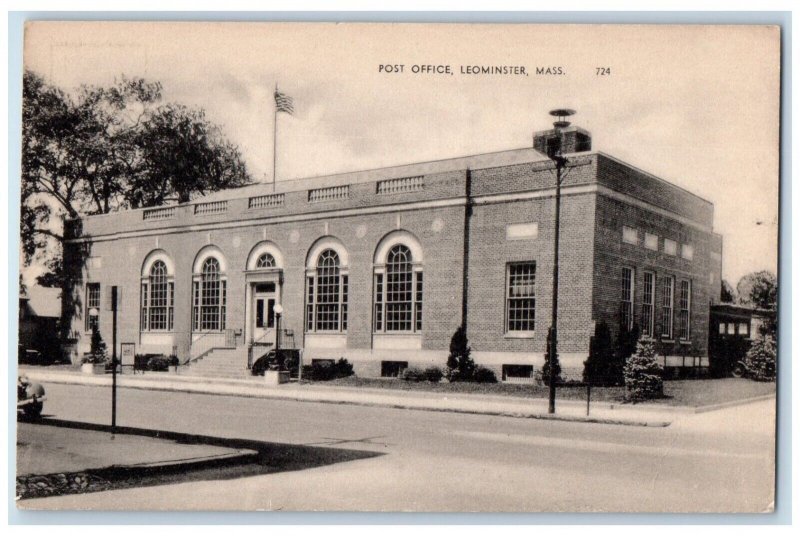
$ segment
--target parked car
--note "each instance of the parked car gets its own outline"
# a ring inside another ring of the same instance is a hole
[[[251,374],[255,376],[263,376],[266,370],[289,370],[292,376],[296,376],[298,372],[298,367],[300,359],[300,350],[296,349],[279,349],[279,355],[276,355],[276,350],[272,350],[255,361],[251,368]]]
[[[45,390],[41,384],[31,382],[27,376],[18,376],[17,389],[17,408],[18,412],[29,418],[39,418],[43,409],[43,404],[46,399]]]
[[[18,344],[18,364],[35,365],[39,365],[43,364],[43,357],[39,351],[31,348],[27,348],[20,344]]]

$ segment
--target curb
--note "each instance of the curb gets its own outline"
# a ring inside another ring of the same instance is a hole
[[[745,405],[752,403],[768,400],[775,398],[777,394],[773,393],[766,395],[762,395],[745,399],[737,400],[710,405],[697,407],[694,412],[696,414],[700,414],[733,407]]]
[[[155,385],[151,383],[136,385],[122,385],[118,384],[118,388],[157,391],[181,392],[219,396],[232,396],[244,398],[259,398],[285,400],[297,402],[352,405],[366,407],[378,407],[411,410],[483,415],[545,420],[648,427],[665,427],[671,425],[671,420],[662,420],[632,419],[550,414],[537,412],[524,412],[493,409],[476,409],[453,407],[437,407],[430,405],[407,404],[388,401],[339,400],[296,396],[291,393],[281,393],[277,391],[264,391],[260,393],[236,392],[223,392],[205,387],[204,383],[192,382],[188,380],[180,380],[187,385]],[[95,376],[84,378],[78,375],[57,373],[53,374],[38,374],[34,371],[30,371],[29,378],[52,383],[82,385],[97,387],[110,385],[110,380],[98,375],[95,381],[81,381]],[[247,382],[246,386],[255,386],[259,385]],[[612,404],[609,409],[615,409]]]

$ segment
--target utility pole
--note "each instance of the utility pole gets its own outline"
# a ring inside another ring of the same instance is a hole
[[[548,148],[548,156],[554,161],[556,168],[556,182],[554,228],[554,245],[551,324],[551,338],[548,363],[549,369],[549,394],[548,413],[555,414],[556,381],[555,366],[557,352],[557,343],[558,339],[557,330],[558,308],[559,270],[560,207],[561,203],[561,187],[567,160],[563,155],[562,146],[562,129],[570,125],[565,119],[576,112],[570,109],[554,109],[549,114],[559,119],[553,123],[556,136],[554,144]]]
[[[117,322],[118,300],[118,286],[111,286],[112,330],[112,419],[111,426],[112,436],[116,431],[116,417],[117,395]]]

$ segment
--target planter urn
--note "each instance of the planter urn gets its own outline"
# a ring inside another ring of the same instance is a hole
[[[265,380],[265,384],[269,386],[276,386],[285,383],[289,382],[289,371],[266,370],[264,376]]]
[[[83,363],[81,366],[81,372],[84,374],[96,375],[99,374],[105,374],[105,364],[101,363]]]

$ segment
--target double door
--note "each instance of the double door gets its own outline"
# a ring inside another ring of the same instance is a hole
[[[266,344],[275,344],[275,313],[274,308],[278,301],[278,297],[276,289],[276,284],[272,282],[254,284],[253,292],[253,323],[252,330],[254,342]]]

